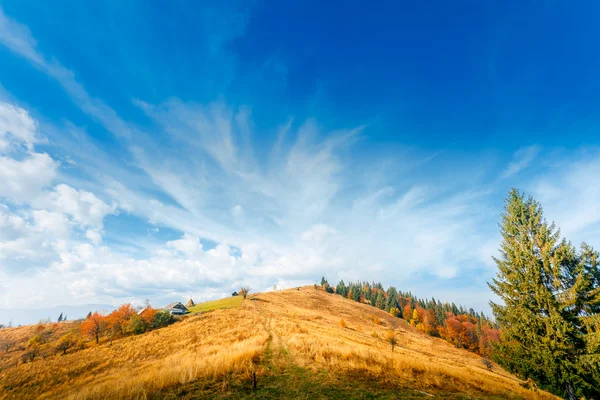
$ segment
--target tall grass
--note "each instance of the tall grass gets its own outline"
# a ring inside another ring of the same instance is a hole
[[[460,394],[482,398],[496,395],[511,398],[550,399],[554,397],[544,392],[534,392],[519,386],[520,381],[494,364],[491,372],[482,363],[480,357],[467,351],[454,348],[443,340],[430,337],[384,312],[310,287],[299,290],[282,291],[258,295],[255,301],[245,301],[241,307],[194,316],[168,327],[137,336],[116,340],[111,348],[106,342],[65,356],[59,355],[16,365],[7,363],[0,373],[0,399],[16,398],[104,399],[144,399],[191,382],[198,382],[208,385],[220,384],[256,373],[259,382],[273,371],[266,363],[271,362],[288,363],[308,371],[323,372],[338,385],[364,376],[373,384],[383,384],[447,395]],[[393,328],[397,343],[393,353],[385,336]],[[275,361],[268,361],[276,347],[279,351]]]

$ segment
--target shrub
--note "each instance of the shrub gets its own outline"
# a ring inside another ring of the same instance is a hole
[[[347,326],[346,321],[345,323],[344,319],[340,319],[339,324],[342,328],[346,328]]]
[[[377,316],[373,315],[373,321],[376,325],[380,325],[381,321],[380,320]]]
[[[135,314],[128,320],[127,331],[130,332],[136,335],[141,334],[145,332],[147,328],[145,323],[139,315]]]
[[[156,312],[152,324],[154,328],[159,328],[167,326],[173,323],[174,319],[173,315],[169,312],[164,310],[159,310],[161,311]]]
[[[55,347],[56,352],[66,354],[69,349],[73,347],[77,344],[77,341],[73,333],[69,332],[59,338]]]
[[[4,350],[5,353],[9,353],[7,352],[15,345],[15,341],[6,339],[1,342],[0,343],[0,349]]]
[[[492,362],[488,359],[487,358],[483,358],[482,360],[482,364],[485,366],[488,371],[492,371],[493,367],[493,366]]]
[[[385,337],[386,341],[391,344],[392,352],[394,351],[394,348],[397,343],[396,339],[395,334],[392,330],[388,330]]]

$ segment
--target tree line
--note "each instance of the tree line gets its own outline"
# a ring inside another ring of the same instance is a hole
[[[563,237],[554,223],[547,223],[540,203],[513,188],[506,197],[500,225],[501,241],[498,257],[494,258],[497,268],[497,275],[489,284],[492,291],[502,300],[498,303],[490,302],[494,319],[452,303],[417,298],[409,292],[402,292],[391,286],[385,291],[381,283],[353,282],[346,284],[342,280],[333,288],[323,276],[321,284],[325,290],[365,304],[369,304],[405,320],[418,329],[431,335],[438,336],[459,347],[468,349],[486,357],[491,357],[509,371],[528,381],[532,380],[541,388],[570,400],[579,398],[600,399],[600,255],[589,245],[583,242],[578,249]]]
[[[113,339],[131,335],[136,335],[172,324],[175,320],[169,311],[154,309],[150,306],[146,307],[139,313],[130,303],[121,306],[107,315],[97,312],[90,312],[84,320],[73,321],[67,332],[56,338],[54,331],[60,331],[60,322],[66,319],[61,315],[57,324],[46,323],[42,321],[37,325],[32,336],[27,342],[21,358],[22,362],[30,362],[39,357],[45,357],[55,354],[65,354],[86,348],[91,340],[98,345],[101,339],[105,339],[112,345]],[[3,342],[1,347],[6,353],[15,344],[11,342]]]
[[[493,343],[499,340],[500,333],[495,323],[482,312],[477,313],[471,308],[467,309],[461,305],[439,301],[434,298],[428,299],[419,299],[410,292],[403,292],[391,285],[386,291],[381,283],[357,282],[351,282],[347,284],[342,280],[333,288],[324,276],[321,280],[322,289],[330,293],[334,293],[357,302],[368,304],[390,313],[392,316],[404,319],[418,330],[422,331],[432,336],[440,337],[457,347],[466,349],[486,357],[491,357]]]

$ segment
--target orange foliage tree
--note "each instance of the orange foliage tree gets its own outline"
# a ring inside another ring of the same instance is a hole
[[[485,357],[490,357],[493,352],[493,344],[500,341],[500,330],[491,327],[487,324],[484,324],[481,329],[479,340],[479,354]]]
[[[402,318],[408,322],[411,320],[412,314],[412,309],[410,303],[409,303],[404,307],[402,316],[404,317]]]
[[[97,312],[92,313],[83,322],[81,325],[81,332],[82,336],[86,336],[90,338],[95,338],[96,343],[99,344],[99,338],[104,332],[106,328],[107,322],[107,317]]]
[[[460,314],[456,316],[448,312],[442,336],[449,342],[460,348],[465,348],[476,352],[479,348],[479,340],[477,334],[476,324],[471,320],[469,316],[465,314]]]
[[[147,326],[151,326],[153,323],[157,312],[158,311],[153,308],[149,306],[140,314],[141,318]]]
[[[125,328],[127,324],[131,318],[137,312],[130,303],[122,305],[107,316],[108,328],[113,332],[117,332],[123,335]]]

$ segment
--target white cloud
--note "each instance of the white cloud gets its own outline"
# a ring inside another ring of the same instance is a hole
[[[98,245],[102,243],[102,236],[99,231],[88,229],[86,232],[86,237],[96,245]]]
[[[516,151],[513,156],[513,159],[501,176],[504,178],[507,178],[518,173],[528,167],[538,155],[540,150],[539,146],[531,146],[527,147],[524,147]]]
[[[34,220],[34,228],[43,234],[56,239],[63,239],[69,236],[71,229],[71,224],[68,218],[61,213],[58,213],[45,210],[33,210],[31,214]]]
[[[19,143],[25,145],[27,149],[32,150],[33,144],[42,140],[37,137],[37,124],[29,115],[25,110],[10,104],[0,102],[0,153],[7,151],[12,147]]]
[[[189,234],[185,234],[181,239],[166,242],[166,248],[171,248],[190,257],[194,257],[200,255],[202,252],[202,245],[200,242],[199,238]]]
[[[0,197],[4,197],[18,203],[22,203],[30,201],[36,198],[41,192],[45,188],[54,180],[57,174],[57,164],[53,161],[51,157],[44,153],[31,153],[21,160],[17,160],[12,158],[0,156],[0,189]]]
[[[42,199],[38,203],[38,205],[44,206],[50,209],[70,215],[75,221],[84,226],[89,226],[97,228],[101,228],[104,217],[113,212],[115,208],[107,204],[98,198],[92,193],[82,190],[75,189],[65,184],[59,184]]]
[[[600,150],[587,151],[580,151],[575,155],[556,157],[558,160],[545,175],[537,178],[530,184],[529,191],[543,206],[546,218],[557,223],[563,235],[574,242],[587,241],[591,244],[600,244],[600,232],[598,232],[598,224],[600,224],[600,208],[598,204],[600,193],[599,177],[600,173]]]
[[[241,215],[243,211],[243,208],[238,204],[233,207],[231,212],[234,217],[237,217]]]

